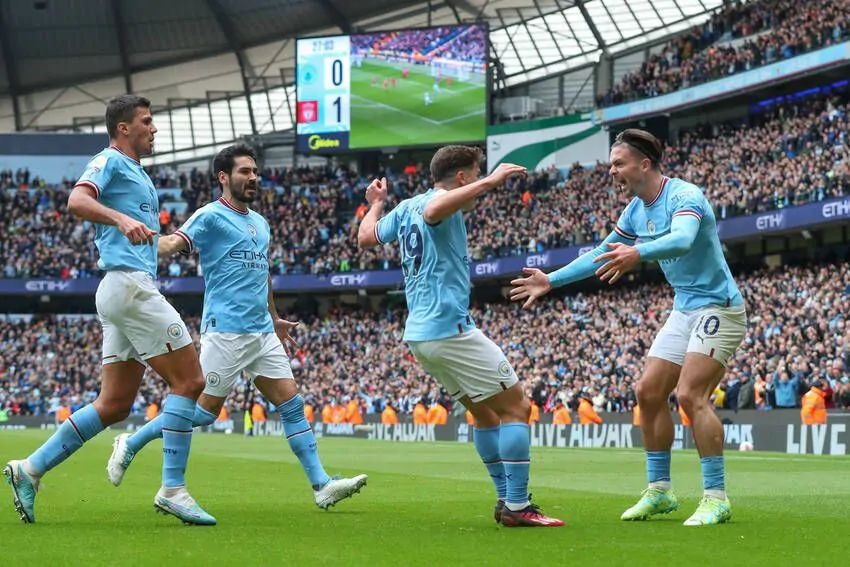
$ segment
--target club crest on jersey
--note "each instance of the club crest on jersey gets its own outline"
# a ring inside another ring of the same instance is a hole
[[[183,330],[182,326],[178,323],[172,323],[167,329],[167,334],[172,338],[180,338],[183,334]]]
[[[209,372],[206,376],[206,382],[211,386],[219,386],[221,378],[219,374],[215,372]]]
[[[503,377],[509,377],[511,374],[511,369],[510,365],[507,360],[502,360],[498,367],[498,373]]]
[[[647,224],[647,229],[650,234],[654,234],[656,229],[655,223],[654,223],[652,219],[648,219]]]
[[[259,247],[259,244],[257,238],[257,231],[255,227],[251,224],[247,224],[247,231],[252,241],[255,245],[255,246]]]

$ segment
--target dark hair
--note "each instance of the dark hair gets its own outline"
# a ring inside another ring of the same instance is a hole
[[[660,164],[664,150],[662,142],[650,132],[639,129],[631,128],[620,132],[616,137],[613,146],[622,145],[627,145],[650,160],[652,164],[656,169],[660,168]]]
[[[453,145],[441,147],[434,155],[430,164],[430,172],[435,183],[442,181],[454,175],[458,170],[470,168],[475,165],[479,165],[483,157],[483,153],[481,149],[473,146]]]
[[[235,162],[235,158],[242,156],[247,156],[251,158],[256,162],[257,158],[254,149],[246,144],[241,143],[226,147],[219,152],[214,159],[213,164],[213,171],[217,179],[219,172],[224,171],[226,174],[231,175]]]
[[[117,127],[120,122],[132,122],[137,108],[142,107],[150,109],[151,104],[150,100],[144,97],[130,94],[125,94],[114,98],[108,102],[105,115],[107,130],[110,139],[114,139],[117,133]]]

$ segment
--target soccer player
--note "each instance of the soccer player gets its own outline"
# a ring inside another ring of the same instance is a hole
[[[197,210],[174,234],[160,237],[158,247],[160,256],[169,256],[177,252],[199,251],[205,284],[200,361],[207,383],[193,410],[192,427],[213,424],[239,375],[244,371],[267,400],[276,406],[290,447],[299,460],[313,489],[316,505],[325,509],[358,492],[367,481],[366,474],[350,478],[329,477],[321,464],[313,431],[305,416],[304,401],[298,390],[283,343],[298,347],[290,333],[298,324],[279,317],[274,301],[268,262],[270,229],[266,219],[248,207],[259,195],[257,166],[254,151],[244,144],[226,147],[215,157],[213,166],[222,190],[221,198]],[[150,441],[163,436],[165,424],[161,416],[148,423],[133,434],[122,434],[116,437],[107,468],[110,481],[117,487],[136,454]]]
[[[418,362],[447,389],[451,396],[471,411],[475,419],[475,445],[496,487],[495,520],[505,526],[563,526],[563,521],[545,516],[529,499],[528,486],[530,462],[529,405],[514,370],[499,347],[477,329],[468,311],[470,286],[467,238],[462,211],[473,208],[477,197],[502,185],[509,176],[525,173],[525,167],[503,164],[487,177],[479,180],[482,152],[477,147],[445,146],[435,153],[430,166],[435,188],[403,201],[388,214],[382,217],[387,196],[387,179],[373,181],[367,189],[366,198],[370,207],[359,228],[358,242],[361,247],[371,247],[396,241],[400,243],[408,311],[404,338]]]
[[[430,94],[428,91],[425,91],[424,94],[424,102],[426,106],[429,106],[432,102]]]
[[[158,197],[152,181],[139,162],[140,156],[152,153],[155,132],[149,99],[133,95],[122,95],[109,102],[106,111],[106,123],[111,145],[93,157],[69,196],[68,211],[97,225],[95,242],[100,254],[98,267],[106,272],[96,291],[96,304],[103,331],[103,368],[100,394],[94,402],[74,412],[44,444],[26,459],[8,462],[3,471],[12,489],[16,509],[25,523],[35,522],[34,499],[42,476],[62,462],[107,426],[124,420],[129,413],[144,375],[145,363],[166,379],[171,391],[163,405],[163,463],[162,486],[153,500],[156,509],[192,524],[214,525],[215,519],[198,506],[185,487],[185,472],[190,446],[195,402],[203,388],[203,378],[196,351],[186,326],[176,311],[159,292],[154,279],[157,271]]]
[[[673,310],[650,348],[644,372],[636,387],[643,438],[646,447],[648,486],[638,503],[621,514],[623,520],[644,520],[653,515],[676,511],[679,505],[671,487],[670,462],[674,430],[667,399],[678,383],[678,400],[693,423],[692,428],[701,463],[704,493],[695,513],[684,522],[687,526],[718,524],[731,520],[731,507],[725,491],[725,472],[723,456],[724,430],[708,399],[724,374],[726,366],[745,336],[747,321],[744,303],[723,255],[712,207],[699,188],[683,180],[664,176],[660,165],[663,149],[660,141],[647,131],[629,128],[618,135],[610,153],[610,173],[617,188],[634,196],[618,219],[615,229],[597,248],[548,275],[537,269],[525,268],[526,277],[513,280],[512,300],[525,300],[524,308],[554,288],[595,275],[611,285],[642,261],[657,261],[675,293]]]

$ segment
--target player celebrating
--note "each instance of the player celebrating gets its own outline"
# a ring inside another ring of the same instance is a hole
[[[722,425],[709,403],[709,397],[725,373],[725,368],[746,334],[746,313],[742,298],[724,258],[711,205],[698,187],[679,179],[665,177],[659,168],[663,150],[661,142],[648,132],[631,128],[618,134],[611,151],[611,175],[616,186],[634,196],[618,220],[614,231],[595,249],[548,275],[536,269],[525,268],[528,277],[513,280],[512,300],[525,300],[525,308],[550,290],[594,275],[611,284],[642,261],[658,261],[666,278],[675,290],[674,309],[649,350],[646,367],[636,389],[647,458],[648,487],[637,504],[623,513],[622,520],[642,520],[656,514],[673,512],[679,505],[670,485],[670,460],[674,429],[667,402],[670,394],[678,385],[678,401],[692,421],[693,434],[700,455],[704,494],[695,513],[684,522],[687,526],[717,524],[731,520],[731,507],[725,492]]]
[[[325,509],[358,492],[367,481],[366,474],[348,478],[329,477],[319,459],[313,430],[305,418],[304,401],[298,390],[282,341],[297,347],[289,332],[298,324],[282,319],[278,314],[274,302],[268,263],[270,229],[266,219],[247,207],[259,195],[256,159],[253,150],[244,144],[224,148],[216,157],[213,164],[222,192],[222,198],[197,210],[174,235],[159,237],[159,255],[169,256],[177,252],[199,251],[205,284],[201,342],[201,365],[206,378],[206,386],[194,408],[193,427],[210,425],[216,420],[228,394],[243,370],[251,378],[264,397],[276,406],[290,447],[299,460],[312,486],[316,505]],[[136,454],[153,439],[163,436],[164,423],[161,415],[131,435],[123,434],[117,436],[107,469],[110,480],[117,487]]]
[[[34,499],[42,476],[58,465],[107,426],[124,420],[129,413],[143,378],[146,363],[167,380],[171,390],[163,405],[163,468],[162,485],[153,502],[157,509],[192,524],[214,525],[216,520],[197,505],[185,488],[185,472],[190,446],[195,402],[203,387],[203,379],[196,351],[185,325],[176,311],[159,292],[154,280],[157,268],[158,196],[152,181],[139,162],[140,156],[152,153],[155,131],[148,98],[124,94],[110,101],[106,110],[106,123],[111,145],[92,158],[70,195],[67,207],[70,213],[97,224],[95,242],[100,254],[98,267],[107,272],[96,292],[96,304],[103,331],[103,369],[101,390],[97,400],[72,414],[45,443],[25,460],[8,462],[3,471],[12,489],[16,509],[25,523],[35,522]]]
[[[462,212],[473,207],[478,196],[503,184],[510,175],[525,174],[525,167],[503,164],[487,177],[479,180],[482,154],[479,148],[447,145],[436,152],[429,167],[435,184],[433,189],[404,201],[381,219],[387,196],[386,179],[373,181],[367,189],[366,198],[370,207],[359,228],[358,242],[361,247],[370,247],[398,240],[400,244],[408,309],[404,338],[418,362],[473,414],[475,421],[474,443],[496,487],[497,501],[494,518],[506,527],[525,526],[563,526],[563,521],[545,516],[529,499],[528,484],[530,463],[529,402],[519,385],[517,375],[500,348],[475,327],[468,310],[470,288],[466,230]]]

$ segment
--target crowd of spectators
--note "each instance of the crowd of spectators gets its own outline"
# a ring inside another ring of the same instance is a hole
[[[707,197],[715,205],[718,218],[764,211],[850,194],[850,127],[846,93],[786,101],[764,114],[751,117],[747,124],[712,125],[681,133],[679,142],[668,147],[662,169],[669,175],[681,177],[704,187]],[[344,167],[268,169],[262,173],[265,190],[253,207],[271,222],[270,266],[273,274],[322,273],[392,268],[398,266],[398,248],[392,244],[381,249],[357,250],[355,235],[366,209],[364,192],[369,180]],[[611,185],[607,163],[588,168],[576,166],[566,172],[554,167],[509,181],[505,186],[482,197],[474,210],[466,214],[472,260],[530,253],[601,240],[609,233],[628,198]],[[30,191],[0,190],[0,276],[78,278],[98,276],[93,224],[70,217],[65,206],[72,181],[54,187]],[[163,233],[172,233],[194,210],[219,195],[215,179],[207,172],[196,170],[181,173],[159,168],[151,173],[158,187],[179,187],[188,206],[182,215],[165,200],[159,217]],[[389,206],[429,188],[429,180],[421,164],[398,174],[382,171],[391,178]],[[160,276],[197,276],[199,260],[194,256],[161,259]]]
[[[667,285],[648,283],[550,298],[523,312],[517,304],[485,303],[473,306],[472,314],[478,326],[503,349],[542,412],[552,412],[559,400],[574,410],[582,397],[590,400],[597,411],[629,412],[636,402],[633,387],[642,370],[645,354],[672,307]],[[750,408],[767,409],[799,407],[801,397],[812,384],[827,383],[827,407],[850,407],[850,262],[842,262],[756,272],[738,278],[749,312],[749,332],[714,396],[716,405],[729,409]],[[399,414],[411,414],[417,403],[453,405],[444,390],[418,366],[402,339],[405,311],[399,307],[373,311],[339,307],[321,316],[301,317],[303,324],[297,333],[299,350],[291,353],[294,372],[306,400],[318,411],[324,406],[357,404],[362,414],[379,413],[390,403]],[[0,320],[0,407],[14,414],[51,413],[64,404],[73,410],[95,398],[99,385],[101,331],[97,320],[38,315],[30,321]],[[141,415],[150,403],[159,403],[166,393],[164,383],[148,373],[132,411]],[[245,409],[254,396],[242,381],[227,402],[230,411]],[[185,318],[197,341],[198,317]]]
[[[352,53],[366,56],[376,53],[398,57],[413,61],[434,57],[447,57],[458,60],[482,63],[486,60],[487,40],[483,26],[458,27],[454,26],[438,27],[385,33],[361,34],[351,36],[351,45]]]
[[[611,89],[598,97],[597,103],[601,107],[669,93],[796,56],[809,51],[845,41],[850,37],[850,0],[812,0],[802,3],[791,0],[764,0],[744,4],[737,2],[719,11],[707,22],[671,40],[659,53],[651,55],[637,71],[627,74]]]

